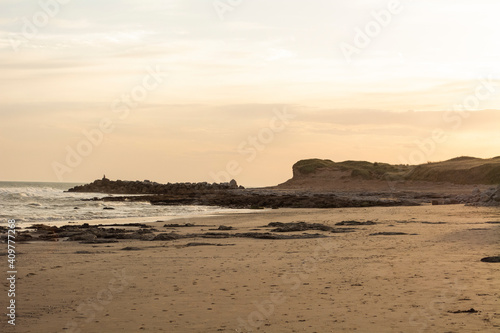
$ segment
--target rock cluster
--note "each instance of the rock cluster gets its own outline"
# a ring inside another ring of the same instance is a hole
[[[194,239],[229,239],[248,238],[272,240],[308,239],[332,237],[331,233],[337,234],[355,232],[357,228],[349,227],[334,227],[319,223],[295,222],[284,223],[280,222],[272,222],[264,226],[258,227],[256,232],[230,232],[236,230],[234,227],[221,225],[216,229],[212,229],[208,232],[180,233],[178,228],[208,227],[204,225],[184,224],[165,224],[162,230],[155,229],[153,226],[141,223],[124,224],[92,225],[85,223],[81,225],[67,225],[60,227],[36,224],[22,231],[18,231],[16,239],[22,242],[31,241],[45,241],[54,242],[63,241],[78,242],[82,244],[95,244],[118,243],[123,240],[136,240],[149,242],[160,241],[170,241]],[[348,221],[336,224],[344,226],[363,226],[374,225],[371,221],[365,222]],[[235,244],[215,244],[203,242],[195,245],[180,245],[187,246],[208,245],[227,246]],[[369,235],[406,235],[405,233],[383,232]],[[121,250],[128,251],[140,250],[133,247],[128,247]],[[0,234],[0,242],[5,241],[7,236]],[[91,254],[87,250],[78,253]],[[308,233],[308,231],[318,231],[315,233]],[[115,228],[123,225],[124,228]],[[273,230],[260,230],[270,228]]]
[[[140,224],[132,224],[127,228],[116,228],[108,226],[98,225],[90,225],[86,223],[79,226],[72,226],[68,225],[60,227],[50,226],[38,224],[32,226],[26,231],[18,232],[19,241],[75,241],[86,244],[116,243],[120,240],[128,240],[132,239],[144,241],[171,241],[175,240],[200,238],[209,239],[240,238],[273,239],[298,239],[323,238],[329,236],[319,234],[282,235],[266,232],[229,233],[225,232],[213,232],[180,234],[173,231],[168,233],[162,233],[148,225]],[[233,230],[233,227],[215,229],[219,231]],[[1,236],[0,240],[4,240]]]
[[[216,206],[232,208],[247,208],[251,209],[274,208],[330,208],[353,207],[395,206],[407,206],[418,205],[418,203],[408,200],[393,200],[347,196],[339,196],[335,194],[301,194],[297,193],[291,194],[265,193],[244,191],[240,192],[221,192],[213,194],[203,194],[190,197],[184,196],[166,196],[142,197],[154,205],[197,205]],[[104,201],[111,200],[125,200],[122,198],[113,197],[115,198],[104,198]],[[133,198],[126,198],[133,201]]]
[[[62,239],[70,241],[77,241],[91,243],[115,242],[112,240],[123,239],[128,239],[151,240],[155,237],[153,232],[156,230],[147,225],[141,224],[132,224],[131,227],[138,227],[138,229],[126,229],[110,227],[92,226],[86,223],[80,226],[72,226],[68,225],[60,227],[48,226],[40,223],[27,228],[32,232],[26,231],[20,234],[30,237],[25,240],[34,240],[57,241]]]
[[[85,192],[98,193],[121,194],[179,194],[202,193],[212,193],[225,190],[238,189],[243,189],[243,186],[238,186],[236,180],[226,183],[213,183],[211,184],[206,182],[196,183],[173,183],[161,184],[156,182],[152,182],[148,180],[140,181],[124,181],[120,180],[114,181],[108,179],[104,177],[91,183],[74,187],[68,190],[68,192]]]
[[[475,189],[471,197],[468,199],[467,204],[473,206],[500,206],[500,184],[499,186],[491,188],[487,190],[481,192],[479,189]]]
[[[318,223],[296,222],[285,223],[279,222],[270,222],[266,227],[276,228],[270,231],[275,232],[300,232],[304,231],[313,230],[323,231],[335,233],[341,233],[354,232],[354,228],[335,228],[322,224]]]

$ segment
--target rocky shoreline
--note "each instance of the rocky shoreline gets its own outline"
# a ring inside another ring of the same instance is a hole
[[[67,223],[66,227],[35,225],[32,229],[16,229],[16,242],[19,290],[19,314],[26,332],[58,332],[71,329],[67,318],[74,318],[88,332],[139,331],[233,331],[238,328],[237,317],[247,318],[257,303],[270,308],[263,300],[278,293],[288,303],[278,308],[270,322],[263,321],[261,331],[384,331],[387,322],[395,323],[395,331],[407,331],[410,316],[434,304],[441,291],[447,295],[447,303],[442,303],[432,322],[434,331],[493,331],[499,324],[495,278],[498,261],[498,225],[500,217],[496,209],[459,206],[386,207],[354,209],[286,209],[257,211],[252,214],[221,214],[185,219],[139,218],[101,221],[101,225]],[[86,323],[85,309],[95,309],[95,319]],[[338,326],[329,327],[325,323],[333,311]],[[129,318],[144,318],[133,327]],[[7,248],[0,252],[0,258],[7,260]],[[280,326],[293,318],[294,322],[280,330]],[[479,310],[481,315],[468,313],[469,309]],[[375,323],[358,319],[372,317]],[[5,239],[6,232],[1,232],[0,241]]]
[[[96,193],[119,194],[178,194],[201,193],[211,193],[234,189],[245,189],[241,186],[238,186],[234,179],[227,183],[214,183],[210,184],[206,182],[198,183],[173,183],[161,184],[156,182],[152,182],[148,180],[140,181],[126,181],[118,180],[114,181],[110,180],[104,176],[102,179],[98,179],[91,183],[74,187],[68,190],[68,192],[81,192]]]
[[[354,232],[354,227],[343,227],[335,228],[316,223],[311,224],[306,222],[286,223],[275,222],[255,229],[251,232],[234,232],[236,228],[223,226],[208,230],[208,232],[188,233],[180,233],[178,229],[208,227],[216,227],[212,225],[201,225],[187,224],[183,225],[173,224],[165,224],[161,230],[144,223],[102,225],[90,225],[86,223],[79,225],[67,225],[59,227],[42,224],[35,224],[23,231],[18,230],[16,240],[20,242],[35,241],[62,241],[79,242],[83,244],[101,244],[116,243],[122,240],[163,241],[168,241],[199,238],[203,239],[248,238],[276,240],[283,239],[300,239],[323,238],[328,237],[328,234],[311,233],[291,234],[281,234],[286,232],[315,231],[321,231],[329,233],[339,233]],[[3,234],[1,237],[7,238]]]
[[[371,197],[365,197],[350,195],[324,194],[276,193],[264,193],[257,191],[239,190],[207,194],[193,193],[185,195],[156,195],[134,196],[115,196],[105,197],[101,199],[95,198],[90,200],[101,200],[105,202],[119,202],[144,201],[149,202],[153,205],[195,205],[224,207],[238,209],[259,209],[270,208],[274,209],[283,208],[333,208],[356,207],[393,206],[412,206],[419,205],[419,202],[403,199],[394,199]]]
[[[365,222],[351,221],[338,222],[334,227],[319,223],[295,222],[286,223],[278,222],[272,222],[245,232],[238,232],[236,227],[220,225],[216,229],[214,225],[199,225],[187,223],[183,225],[175,224],[166,224],[161,227],[155,227],[144,223],[97,225],[90,225],[86,223],[79,225],[51,226],[43,224],[35,224],[23,230],[18,230],[16,240],[20,242],[41,241],[56,242],[60,241],[71,242],[78,242],[82,244],[108,244],[128,240],[135,240],[151,242],[158,241],[172,241],[184,239],[213,239],[246,238],[274,240],[309,239],[330,237],[334,234],[339,234],[357,232],[357,227],[377,225],[377,223],[370,221]],[[183,232],[187,229],[198,229],[195,233]],[[1,235],[0,240],[7,236]]]
[[[241,209],[286,208],[327,208],[409,206],[425,204],[441,205],[446,204],[462,204],[480,206],[500,206],[500,186],[481,191],[477,188],[470,194],[463,194],[457,195],[441,193],[410,191],[386,192],[323,192],[288,190],[284,190],[269,188],[246,189],[233,180],[228,183],[217,184],[201,183],[189,183],[163,184],[147,181],[112,181],[104,177],[89,184],[72,188],[67,192],[105,193],[111,195],[101,198],[95,197],[87,200],[109,202],[148,202],[154,205],[193,205],[214,206]]]

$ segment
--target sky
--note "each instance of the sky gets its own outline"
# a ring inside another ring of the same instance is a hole
[[[309,158],[415,164],[444,160],[465,155],[486,158],[500,155],[500,138],[497,125],[500,118],[500,44],[497,37],[500,26],[498,1],[476,0],[337,0],[47,0],[35,1],[1,0],[0,8],[0,181],[44,181],[89,182],[104,175],[111,179],[136,180],[148,179],[160,182],[223,182],[233,178],[244,186],[268,186],[283,182],[292,177],[292,165],[299,160]]]

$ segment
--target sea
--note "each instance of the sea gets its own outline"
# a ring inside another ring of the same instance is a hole
[[[114,202],[88,201],[84,199],[100,198],[110,195],[101,193],[70,193],[65,191],[75,186],[83,184],[77,183],[22,182],[0,182],[0,225],[12,219],[16,221],[16,226],[23,228],[39,223],[59,226],[72,223],[88,223],[93,225],[93,221],[105,219],[117,219],[151,217],[160,217],[165,220],[181,217],[186,217],[228,212],[234,212],[235,210],[220,207],[204,206],[155,206],[147,202]],[[135,219],[131,219],[130,222],[142,222]],[[236,210],[242,213],[243,210]],[[114,209],[104,209],[105,207]]]

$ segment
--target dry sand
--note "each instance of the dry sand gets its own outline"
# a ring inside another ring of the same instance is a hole
[[[263,211],[250,214],[230,214],[200,218],[182,219],[168,223],[194,223],[198,225],[227,225],[237,228],[236,232],[245,232],[272,222],[306,221],[332,225],[343,220],[376,221],[378,225],[357,227],[354,233],[336,234],[324,233],[331,238],[294,240],[220,239],[196,239],[151,242],[127,240],[112,244],[87,245],[74,242],[35,242],[18,245],[17,318],[15,328],[7,325],[5,315],[0,326],[2,332],[244,332],[458,332],[500,332],[500,264],[480,262],[483,257],[499,255],[500,225],[489,223],[500,221],[500,209],[456,206],[440,206],[338,209],[286,209]],[[370,236],[373,232],[406,232],[417,235]],[[208,227],[176,229],[179,233],[207,231]],[[184,246],[193,242],[219,244],[228,246]],[[6,283],[2,282],[2,308],[6,307]],[[449,313],[475,308],[479,313]],[[165,233],[164,223],[156,223],[156,227]],[[137,247],[139,251],[123,251],[124,247]]]

